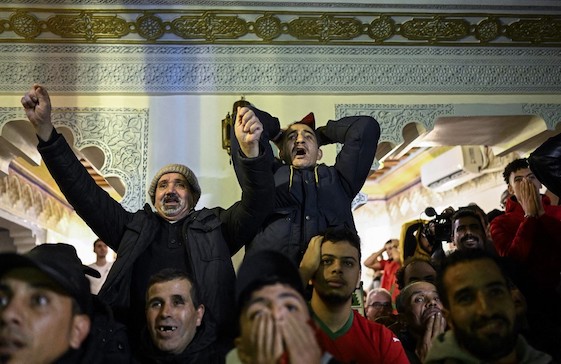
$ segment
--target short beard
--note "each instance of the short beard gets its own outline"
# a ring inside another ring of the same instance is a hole
[[[506,356],[514,350],[518,338],[518,334],[515,327],[511,327],[511,331],[504,336],[493,335],[489,337],[482,338],[464,330],[454,323],[454,334],[458,343],[469,352],[479,359],[486,361],[491,361],[499,359]],[[506,321],[503,317],[502,319]]]
[[[318,290],[318,296],[326,303],[330,305],[338,306],[343,305],[348,303],[352,296],[352,293],[349,295],[344,296],[340,294],[327,292],[319,292]]]

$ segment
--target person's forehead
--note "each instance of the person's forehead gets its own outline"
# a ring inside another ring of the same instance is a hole
[[[464,217],[460,217],[455,220],[455,224],[458,226],[463,225],[471,225],[475,224],[479,226],[480,222],[481,221],[477,218],[473,216],[462,216]]]
[[[406,298],[410,298],[417,295],[424,295],[428,294],[435,293],[437,294],[437,290],[435,286],[432,284],[428,282],[419,281],[419,282],[412,283],[411,286],[406,289]]]
[[[377,301],[380,302],[387,302],[391,300],[391,297],[387,297],[389,296],[381,292],[375,292],[377,293],[373,293],[370,297],[371,297],[370,301],[373,302]]]
[[[295,123],[288,127],[286,134],[288,135],[294,132],[305,132],[316,135],[315,134],[314,130],[310,127],[309,126],[302,123]]]
[[[167,173],[161,176],[158,182],[164,181],[168,181],[179,180],[186,181],[186,180],[185,176],[179,173],[173,172],[169,173]]]
[[[188,279],[179,278],[163,282],[159,282],[154,284],[149,287],[148,294],[149,298],[156,296],[160,296],[164,298],[170,296],[175,296],[179,295],[187,297],[190,297],[191,284]]]
[[[45,273],[34,267],[16,267],[3,274],[0,278],[0,284],[7,285],[19,285],[20,287],[35,288],[46,289],[62,296],[67,296],[62,287],[55,281]]]
[[[461,262],[447,269],[444,273],[443,281],[447,288],[449,295],[453,295],[457,291],[464,289],[471,289],[478,290],[494,282],[503,282],[506,286],[506,282],[497,264],[488,258],[469,261]]]
[[[278,283],[270,284],[262,287],[252,292],[248,305],[258,302],[273,302],[280,301],[286,299],[292,299],[303,300],[303,299],[300,293],[290,285],[278,282]]]
[[[522,176],[524,177],[534,173],[528,168],[522,168],[512,172],[510,176],[512,178],[520,176]]]
[[[352,245],[347,241],[341,241],[337,242],[325,241],[321,247],[321,251],[322,255],[331,255],[340,258],[345,258],[345,257],[358,259],[358,250]]]

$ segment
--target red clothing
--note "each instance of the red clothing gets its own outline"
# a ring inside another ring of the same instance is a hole
[[[493,242],[499,255],[509,257],[518,263],[527,268],[527,273],[540,288],[554,291],[560,281],[561,261],[561,206],[551,206],[550,199],[546,196],[541,196],[545,214],[537,218],[525,218],[522,206],[513,198],[506,200],[506,213],[492,220],[490,227]]]
[[[409,362],[399,339],[387,328],[380,324],[372,322],[360,315],[357,311],[353,310],[346,324],[337,332],[331,332],[315,314],[314,319],[319,327],[318,339],[321,347],[324,348],[338,360],[344,363],[365,363],[369,364],[376,363],[398,363],[408,364]]]
[[[399,290],[397,285],[396,272],[401,268],[401,264],[399,261],[391,260],[381,260],[380,262],[383,273],[380,284],[382,288],[384,288],[390,292],[392,296],[392,303],[394,304],[399,293]]]

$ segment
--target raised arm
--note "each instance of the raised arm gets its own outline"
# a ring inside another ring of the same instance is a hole
[[[325,145],[335,143],[342,143],[343,147],[337,156],[335,166],[344,182],[344,187],[351,199],[359,192],[370,172],[375,156],[380,135],[380,127],[378,123],[374,118],[367,116],[352,116],[350,117],[345,117],[336,121],[329,121],[326,126],[319,127],[316,131],[320,144]]]
[[[43,141],[47,141],[51,135],[54,128],[51,119],[51,101],[48,93],[40,84],[34,84],[28,92],[22,97],[21,102],[24,108],[26,114],[29,120],[34,127],[37,135]]]
[[[132,218],[132,214],[128,212],[104,190],[98,186],[78,159],[62,135],[57,133],[51,121],[51,102],[47,89],[35,83],[21,100],[27,116],[34,127],[39,139],[38,149],[47,168],[67,200],[86,223],[106,244],[116,251],[125,226]]]

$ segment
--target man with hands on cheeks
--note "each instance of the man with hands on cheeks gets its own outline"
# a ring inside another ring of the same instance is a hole
[[[443,307],[440,301],[436,287],[432,283],[421,281],[417,281],[406,286],[400,293],[397,299],[397,308],[400,315],[403,315],[406,323],[405,330],[397,334],[401,341],[409,360],[413,364],[423,362],[431,346],[432,340],[437,336],[446,330],[446,321],[442,311]]]
[[[239,313],[240,335],[236,340],[236,349],[227,356],[227,363],[308,363],[312,364],[327,363],[336,363],[329,353],[321,348],[316,337],[317,330],[310,317],[310,313],[304,297],[304,290],[298,270],[292,261],[280,252],[268,250],[260,250],[247,256],[239,268],[236,289],[237,302]]]
[[[352,295],[360,281],[361,256],[360,251],[360,239],[356,233],[345,227],[328,229],[323,236],[317,236],[311,239],[300,266],[300,271],[303,283],[311,282],[313,289],[310,305],[313,318],[320,329],[320,344],[328,350],[337,359],[346,363],[375,363],[379,362],[396,363],[410,363],[399,340],[389,329],[382,325],[368,320],[352,308]]]
[[[493,242],[499,255],[507,257],[513,261],[523,274],[511,277],[526,298],[528,305],[527,315],[531,342],[537,348],[552,354],[556,360],[561,360],[561,309],[561,296],[558,291],[561,280],[561,206],[553,206],[548,196],[540,195],[541,184],[530,168],[526,159],[516,159],[504,168],[503,176],[511,196],[506,202],[505,214],[499,216],[492,220],[490,227]]]
[[[182,164],[170,164],[159,170],[149,186],[148,192],[155,211],[147,204],[135,213],[127,211],[96,184],[63,137],[55,129],[51,120],[51,100],[45,88],[35,83],[21,100],[27,116],[34,127],[39,139],[38,149],[46,166],[68,201],[96,235],[117,253],[117,258],[98,296],[114,310],[117,319],[127,324],[134,345],[140,340],[140,332],[145,323],[145,296],[149,277],[166,267],[192,272],[200,291],[200,298],[205,307],[204,321],[208,321],[207,343],[226,353],[231,347],[235,332],[235,311],[231,303],[234,299],[235,274],[231,258],[245,243],[253,238],[264,219],[272,211],[274,191],[272,168],[272,152],[268,143],[261,143],[262,124],[251,109],[239,108],[235,124],[235,135],[241,149],[232,155],[238,166],[243,197],[228,209],[218,208],[194,210],[202,191],[193,170]]]

